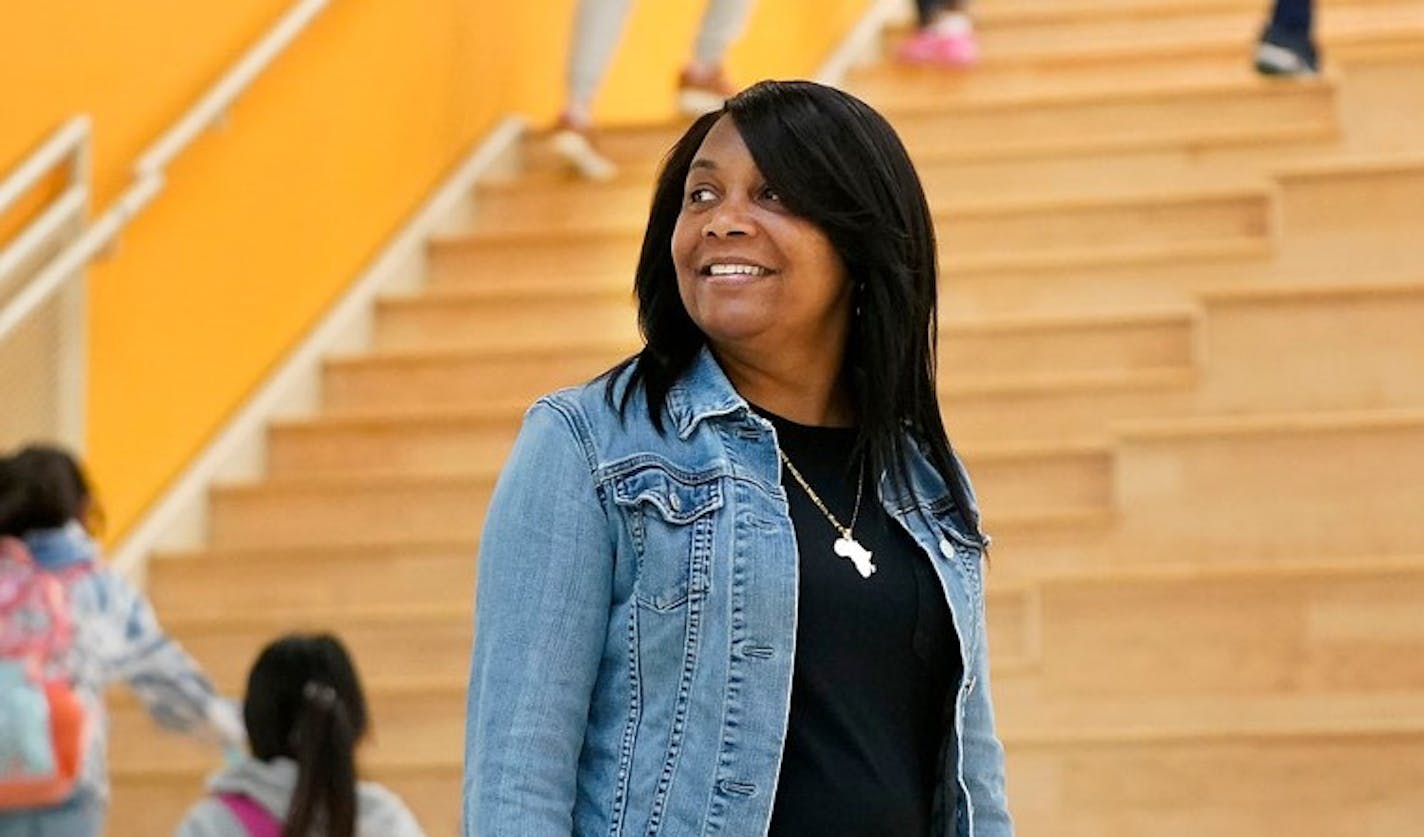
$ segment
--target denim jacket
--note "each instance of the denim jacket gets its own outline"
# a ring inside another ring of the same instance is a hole
[[[761,837],[768,831],[788,722],[795,651],[798,581],[797,548],[781,478],[774,428],[750,410],[705,348],[668,395],[664,434],[653,429],[640,388],[623,421],[606,400],[602,381],[548,395],[531,407],[493,496],[481,539],[475,641],[469,691],[463,813],[465,837],[542,837],[639,835]],[[918,542],[937,571],[959,635],[963,665],[942,781],[958,781],[960,803],[952,822],[939,816],[934,837],[1011,837],[1013,830],[1004,792],[1002,748],[995,735],[983,607],[983,542],[977,535],[977,509],[956,510],[945,483],[913,444],[909,493],[882,474],[879,500]]]

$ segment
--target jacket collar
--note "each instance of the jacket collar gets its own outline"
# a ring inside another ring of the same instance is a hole
[[[56,572],[83,564],[91,563],[97,555],[97,545],[77,520],[70,520],[65,526],[57,528],[32,530],[24,534],[23,539],[37,565],[47,571]]]
[[[954,475],[965,488],[964,494],[969,508],[957,510],[954,498],[945,478],[938,473],[915,436],[907,431],[905,450],[909,458],[908,466],[909,486],[902,485],[891,474],[883,473],[880,479],[881,495],[887,508],[902,513],[918,508],[935,515],[953,509],[959,513],[963,534],[970,537],[979,529],[979,512],[962,465],[955,456],[954,466],[960,471]],[[683,375],[669,389],[667,407],[680,439],[687,440],[703,420],[750,410],[748,403],[735,389],[708,347],[704,345]]]
[[[681,440],[688,439],[704,419],[749,410],[748,404],[732,385],[707,345],[703,345],[685,373],[669,388],[667,407]]]

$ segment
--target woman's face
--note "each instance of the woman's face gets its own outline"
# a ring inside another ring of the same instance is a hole
[[[768,186],[729,115],[718,119],[704,140],[690,168],[685,185],[683,204],[672,237],[672,251],[681,299],[691,318],[715,345],[767,351],[830,346],[843,339],[849,322],[850,286],[842,260],[825,234],[809,221],[790,212]]]

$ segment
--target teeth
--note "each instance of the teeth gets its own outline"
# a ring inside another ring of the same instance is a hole
[[[709,267],[709,273],[712,275],[738,275],[761,276],[767,273],[765,269],[754,265],[736,264],[714,264]]]

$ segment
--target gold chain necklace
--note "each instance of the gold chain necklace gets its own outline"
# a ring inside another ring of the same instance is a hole
[[[862,499],[864,483],[864,461],[862,460],[858,473],[856,498],[850,525],[844,527],[825,504],[783,451],[777,450],[781,460],[815,505],[841,535],[835,542],[834,551],[837,556],[850,560],[863,579],[868,579],[877,569],[872,560],[872,553],[861,545],[853,536],[853,529],[857,521]]]

